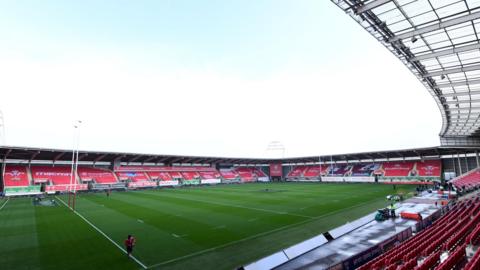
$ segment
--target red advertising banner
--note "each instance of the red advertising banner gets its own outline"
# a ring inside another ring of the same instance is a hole
[[[270,176],[273,177],[282,177],[282,167],[281,163],[270,163]]]

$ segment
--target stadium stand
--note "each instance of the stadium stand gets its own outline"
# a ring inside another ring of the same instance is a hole
[[[38,183],[49,182],[53,185],[70,185],[71,181],[76,182],[76,176],[72,181],[71,172],[71,167],[63,166],[52,167],[48,166],[32,166],[31,168],[32,176],[34,183]]]
[[[303,174],[304,177],[307,178],[318,178],[320,175],[322,171],[322,168],[319,166],[308,166],[305,170]]]
[[[11,165],[7,165],[5,168],[4,176],[3,178],[5,187],[12,187],[29,186],[30,184],[27,168],[26,166]]]
[[[480,169],[474,169],[450,181],[456,189],[464,190],[465,191],[469,191],[477,188],[480,187]]]
[[[235,171],[234,169],[220,169],[220,171],[219,171],[221,175],[224,179],[229,180],[238,179],[239,177]]]
[[[78,183],[78,177],[71,177],[71,166],[59,166],[55,167],[47,166],[32,166],[31,169],[32,178],[35,183],[46,183],[45,191],[50,193],[53,192],[63,192],[71,190],[75,190],[79,191],[88,189],[88,185]]]
[[[143,179],[142,181],[135,181],[135,183],[130,182],[129,186],[141,187],[148,186],[153,186],[151,181],[159,181],[158,186],[175,186],[180,184],[187,185],[210,184],[221,182],[221,177],[219,172],[214,167],[206,166],[120,166],[115,168],[117,175],[122,175],[122,180],[128,177],[124,173],[131,173],[144,174],[147,179]],[[143,182],[143,186],[139,184]]]
[[[167,172],[148,172],[147,174],[149,175],[151,179],[157,179],[163,181],[169,181],[173,180],[172,176]]]
[[[210,171],[211,172],[207,171],[200,171],[199,174],[202,179],[220,179],[221,177],[219,173],[218,172]]]
[[[380,164],[375,163],[371,163],[369,164],[358,164],[354,165],[351,171],[351,176],[360,176],[362,177],[371,176],[374,170],[377,170],[380,166]]]
[[[441,174],[441,161],[439,160],[428,160],[424,161],[416,162],[416,165],[415,165],[418,176],[433,177],[439,177]]]
[[[183,179],[187,180],[200,179],[200,176],[198,172],[194,171],[184,171],[186,172],[181,172],[181,173],[183,177]]]
[[[382,167],[384,172],[384,176],[389,177],[393,177],[391,176],[398,177],[405,177],[409,176],[414,167],[415,163],[415,162],[406,161],[404,162],[386,162],[382,164]]]
[[[394,162],[376,163],[347,165],[343,165],[336,164],[332,166],[322,165],[321,168],[317,165],[308,165],[294,166],[292,170],[287,175],[287,179],[312,179],[319,178],[320,176],[343,177],[369,177],[375,174],[388,178],[394,177],[397,178],[405,177],[436,178],[440,178],[441,174],[441,160],[427,160],[429,161],[417,162]],[[353,178],[349,180],[355,181]]]
[[[129,180],[135,182],[139,182],[148,181],[150,180],[144,172],[116,172],[116,174],[119,180],[121,181],[125,181]],[[102,182],[105,183],[109,183],[107,182]]]
[[[84,182],[93,182],[105,184],[112,183],[116,183],[117,181],[114,174],[109,170],[105,169],[86,167],[79,167],[77,171],[81,181]]]
[[[299,178],[304,177],[305,170],[309,167],[305,166],[296,166],[287,174],[287,178]]]
[[[256,173],[258,177],[268,177],[266,173],[260,169],[258,168],[254,168],[254,172]]]
[[[362,270],[373,269],[429,269],[451,269],[464,263],[466,259],[465,253],[467,245],[478,239],[478,231],[480,219],[480,204],[479,197],[463,201],[452,206],[446,214],[436,221],[429,227],[407,240],[389,250],[385,253],[365,264],[358,269]],[[440,263],[440,256],[447,256],[446,260]]]
[[[332,176],[345,176],[345,174],[349,173],[352,168],[352,166],[350,165],[333,165],[335,166],[330,166],[329,171],[329,175]]]
[[[235,173],[238,174],[243,182],[249,182],[256,181],[259,176],[259,170],[256,169],[251,167],[238,167],[234,169]]]
[[[175,180],[182,180],[184,179],[182,173],[178,171],[171,171],[173,172],[169,172],[170,176]]]
[[[466,242],[467,243],[473,246],[477,246],[477,250],[476,251],[468,263],[464,266],[463,270],[473,270],[480,269],[480,248],[478,248],[479,243],[478,242],[478,237],[480,233],[480,225],[477,225],[477,226],[467,239]]]
[[[144,172],[140,172],[136,171],[138,172],[116,172],[117,177],[118,176],[119,181],[127,181],[128,183],[128,187],[131,188],[156,187],[156,182],[150,180],[149,176]]]

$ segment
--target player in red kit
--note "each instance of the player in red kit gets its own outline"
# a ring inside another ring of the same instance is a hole
[[[135,245],[136,240],[132,235],[128,235],[127,239],[124,242],[127,252],[128,257],[130,257],[132,252],[133,252],[133,248]]]

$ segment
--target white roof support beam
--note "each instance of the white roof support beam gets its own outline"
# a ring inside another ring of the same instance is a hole
[[[423,75],[424,78],[427,77],[439,76],[444,75],[456,73],[473,71],[480,70],[480,64],[476,64],[478,65],[473,65],[469,66],[454,68],[446,69],[438,71],[432,72],[427,73]]]
[[[411,38],[414,36],[416,36],[431,32],[442,29],[452,26],[471,21],[480,18],[480,12],[474,12],[476,13],[469,14],[464,16],[441,22],[437,23],[411,31],[403,33],[404,34],[399,34],[388,39],[388,42],[394,42],[400,40]]]
[[[478,100],[459,100],[447,101],[446,104],[459,104],[474,103],[480,103],[480,100],[476,99]]]
[[[435,87],[441,88],[448,87],[454,87],[458,86],[471,85],[480,84],[480,79],[475,79],[477,80],[468,80],[455,82],[443,84],[439,84]]]
[[[361,6],[355,9],[355,12],[357,15],[368,11],[378,7],[387,3],[391,1],[392,0],[373,0],[368,3]]]
[[[468,112],[473,114],[478,113],[480,113],[479,109],[480,109],[480,108],[474,108],[467,107],[465,108],[450,108],[449,110],[452,114],[456,114],[462,112]]]
[[[476,90],[478,91],[461,92],[451,93],[445,93],[441,95],[445,97],[461,96],[465,96],[476,95],[480,94],[480,90]]]
[[[417,61],[439,57],[453,54],[458,53],[465,52],[473,50],[480,49],[480,43],[476,43],[474,44],[467,45],[465,46],[452,48],[421,55],[413,57],[408,60],[412,61]]]

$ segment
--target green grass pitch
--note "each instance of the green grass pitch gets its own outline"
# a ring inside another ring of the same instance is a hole
[[[123,241],[129,233],[138,239],[133,255],[149,269],[233,269],[372,212],[376,209],[388,205],[384,197],[395,192],[391,185],[373,184],[266,183],[259,184],[225,185],[112,193],[109,198],[103,193],[78,195],[76,211],[113,241],[123,247]],[[0,211],[0,269],[143,269],[140,265],[125,255],[120,249],[84,220],[58,201],[67,200],[67,196],[51,197],[60,203],[56,206],[35,206],[30,198],[16,198],[0,200],[0,207],[6,203]],[[413,187],[397,186],[396,192],[409,193]]]

